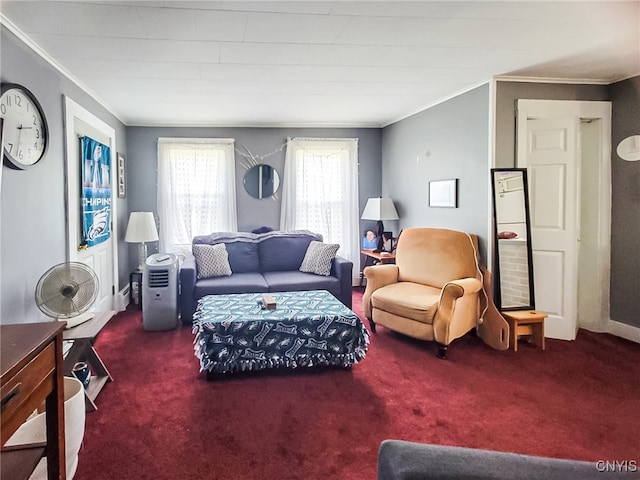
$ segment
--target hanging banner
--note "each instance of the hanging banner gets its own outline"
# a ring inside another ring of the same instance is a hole
[[[82,208],[82,225],[83,242],[89,247],[99,244],[109,239],[111,233],[110,229],[111,221],[111,159],[110,148],[84,135],[81,139],[81,160],[82,196],[81,200]]]

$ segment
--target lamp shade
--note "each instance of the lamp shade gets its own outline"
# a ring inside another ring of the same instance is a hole
[[[124,240],[129,243],[140,243],[156,241],[159,239],[154,217],[152,212],[131,212]]]
[[[362,215],[360,219],[375,220],[398,220],[399,218],[397,211],[391,198],[369,198]]]

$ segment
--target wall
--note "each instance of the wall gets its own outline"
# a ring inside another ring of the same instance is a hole
[[[382,140],[383,195],[393,199],[398,211],[400,228],[417,227],[429,227],[446,228],[465,231],[479,236],[481,258],[486,259],[486,247],[489,236],[489,116],[490,106],[489,85],[487,84],[383,128]],[[428,181],[433,180],[450,179],[458,178],[458,208],[436,208],[428,206]]]
[[[157,199],[157,138],[162,137],[175,137],[190,138],[205,137],[234,138],[236,150],[236,188],[238,219],[238,230],[248,231],[264,225],[277,229],[280,223],[281,192],[276,201],[270,198],[258,200],[250,196],[244,189],[243,178],[246,169],[242,167],[246,160],[241,154],[249,152],[256,156],[269,155],[260,162],[274,167],[282,179],[284,171],[285,145],[287,137],[358,138],[359,162],[359,200],[361,213],[368,197],[380,196],[381,186],[381,130],[373,128],[198,128],[128,127],[127,132],[127,141],[128,153],[127,162],[129,207],[131,211],[156,211]],[[131,246],[130,255],[130,269],[135,266],[135,246]],[[371,222],[362,222],[362,229],[372,227]],[[149,253],[155,251],[150,246]]]
[[[583,101],[609,101],[608,87],[604,85],[563,84],[497,81],[495,97],[495,166],[499,168],[515,167],[516,107],[518,99],[570,100]]]
[[[612,176],[611,261],[610,318],[640,328],[640,167],[640,161],[631,162],[622,160],[615,151],[619,142],[630,135],[640,135],[640,76],[610,85],[612,108],[612,161],[611,170]]]
[[[63,102],[63,94],[68,96],[115,129],[118,151],[126,151],[126,146],[124,125],[73,83],[62,75],[2,26],[0,32],[0,64],[2,68],[0,75],[2,82],[20,83],[33,92],[43,107],[49,126],[50,143],[46,157],[34,168],[23,171],[12,170],[3,166],[0,202],[0,233],[2,237],[0,264],[1,285],[0,306],[0,323],[23,323],[48,320],[35,305],[34,293],[37,282],[42,274],[53,265],[65,261],[66,255],[65,232],[65,211]],[[119,244],[121,272],[118,284],[123,285],[128,282],[128,276],[122,266],[128,263],[125,245],[120,239]],[[123,237],[125,232],[127,207],[126,199],[119,199],[117,207],[119,212],[118,224]]]

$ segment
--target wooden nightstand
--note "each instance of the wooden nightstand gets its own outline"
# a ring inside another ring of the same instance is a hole
[[[39,323],[4,325],[0,326],[1,350],[0,375],[1,407],[1,437],[2,449],[0,465],[0,476],[4,479],[19,479],[28,478],[42,456],[47,455],[48,480],[64,480],[66,476],[64,405],[64,388],[62,366],[62,334],[65,323],[56,321]],[[46,411],[46,444],[33,444],[5,447],[4,444],[30,415],[44,400]]]
[[[509,342],[514,351],[517,351],[517,344],[519,336],[529,335],[533,344],[539,347],[543,350],[545,349],[544,334],[544,321],[548,314],[534,310],[526,310],[522,311],[506,311],[501,312],[504,318],[508,321],[510,328],[510,335]]]

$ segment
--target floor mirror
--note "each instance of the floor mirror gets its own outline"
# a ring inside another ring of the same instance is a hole
[[[491,170],[493,208],[494,240],[494,282],[493,286],[494,302],[500,311],[518,310],[535,310],[535,305],[529,205],[527,175],[527,170],[523,168],[496,168]]]

